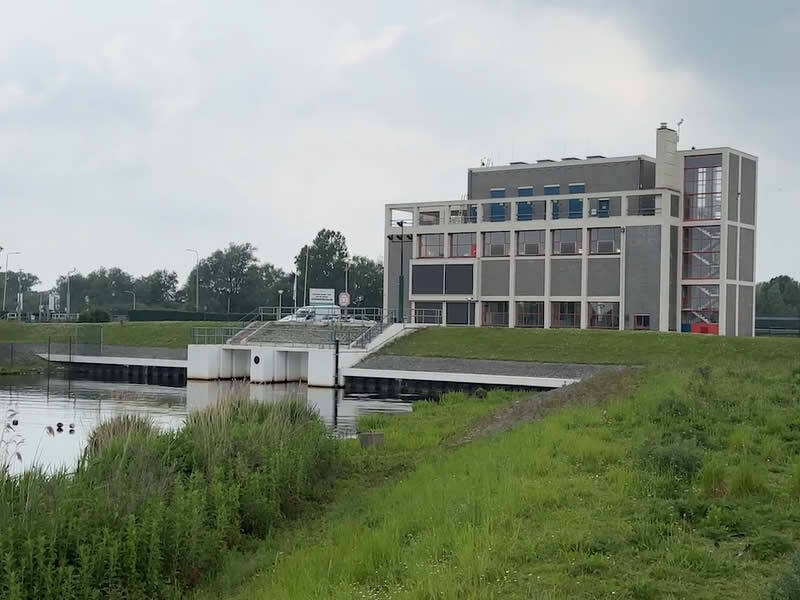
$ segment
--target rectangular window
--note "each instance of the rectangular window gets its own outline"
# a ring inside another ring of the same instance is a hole
[[[581,218],[583,217],[583,199],[570,199],[569,202],[569,215],[568,215],[570,219]]]
[[[517,221],[528,221],[533,220],[533,206],[532,202],[517,202]]]
[[[615,302],[589,302],[589,328],[619,329],[619,303]]]
[[[641,330],[646,330],[650,329],[650,314],[635,314],[634,317],[634,329]]]
[[[505,188],[492,188],[490,191],[490,198],[505,198]]]
[[[506,203],[493,203],[484,205],[484,221],[489,222],[501,222],[510,220],[510,213],[511,205],[507,201]]]
[[[477,204],[465,204],[461,205],[451,205],[449,209],[449,222],[452,224],[468,224],[477,223],[477,213],[478,209]]]
[[[708,155],[686,157],[684,163],[684,220],[717,220],[721,218],[722,175],[721,170],[721,155]]]
[[[484,233],[484,243],[483,256],[487,257],[508,256],[510,252],[510,232],[506,231],[504,232],[488,232]]]
[[[590,236],[590,254],[615,254],[620,252],[620,228],[617,227],[613,228],[593,228],[589,230]]]
[[[649,195],[627,196],[628,204],[627,214],[630,216],[654,216],[661,213],[661,209],[657,205],[657,199],[661,197],[659,195],[647,194]]]
[[[544,301],[521,301],[516,303],[516,326],[521,327],[540,328],[544,327]]]
[[[531,186],[526,186],[522,187],[518,187],[518,197],[529,197],[534,195],[533,192],[533,187]]]
[[[517,254],[523,256],[541,256],[545,254],[545,231],[521,231],[517,233]]]
[[[440,225],[440,211],[425,211],[419,213],[419,223],[421,226]]]
[[[544,195],[558,195],[561,193],[561,189],[560,185],[557,185],[546,185],[543,187]]]
[[[552,231],[552,253],[555,255],[571,255],[580,254],[582,250],[582,229],[557,229]]]
[[[585,183],[575,183],[573,184],[569,184],[568,188],[569,190],[568,194],[581,194],[585,193]]]
[[[690,332],[694,329],[702,331],[702,327],[718,324],[719,310],[719,285],[684,285],[682,289],[682,323]]]
[[[419,258],[440,258],[444,256],[444,234],[421,234],[418,236],[419,240]]]
[[[468,233],[456,233],[450,234],[450,257],[476,257],[476,233],[472,232]]]
[[[683,260],[683,277],[689,279],[697,279],[718,278],[720,274],[720,225],[713,226],[684,227]]]
[[[551,302],[551,327],[556,328],[580,328],[580,302]]]
[[[484,301],[482,304],[483,308],[482,319],[482,325],[489,327],[507,327],[509,323],[508,306],[508,301]]]

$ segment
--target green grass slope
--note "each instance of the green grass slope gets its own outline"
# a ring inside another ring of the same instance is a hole
[[[67,343],[70,336],[77,336],[83,342],[99,343],[99,329],[103,330],[103,344],[111,345],[146,346],[179,348],[191,343],[191,331],[193,327],[210,327],[228,324],[212,322],[141,322],[93,324],[33,323],[0,322],[0,342],[35,342],[46,343],[49,337],[53,343]]]
[[[230,562],[227,572],[199,595],[204,598],[468,598],[796,598],[800,585],[792,559],[800,549],[800,340],[731,340],[693,336],[552,331],[436,330],[415,334],[388,349],[399,354],[591,362],[627,362],[647,365],[619,397],[592,405],[565,407],[536,422],[517,426],[511,432],[456,446],[444,442],[467,428],[455,415],[474,415],[513,400],[495,392],[488,400],[452,395],[441,405],[424,404],[417,414],[385,418],[375,426],[388,434],[385,448],[363,453],[352,447],[349,455],[359,475],[340,482],[333,503],[316,518],[277,534],[254,554]]]

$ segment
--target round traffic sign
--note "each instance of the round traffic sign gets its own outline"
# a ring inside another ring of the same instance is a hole
[[[344,308],[349,306],[351,302],[351,295],[347,292],[340,292],[338,298],[338,303],[340,307]]]

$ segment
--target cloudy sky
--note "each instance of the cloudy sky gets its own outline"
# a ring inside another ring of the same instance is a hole
[[[466,191],[466,169],[490,155],[496,163],[560,156],[654,154],[657,123],[685,118],[680,147],[732,146],[760,156],[757,277],[762,280],[786,272],[800,279],[797,139],[800,135],[800,10],[796,1],[770,2],[768,9],[751,1],[673,1],[642,12],[642,2],[392,2],[179,2],[0,2],[0,245],[24,254],[12,257],[12,267],[38,273],[46,286],[74,266],[85,273],[101,265],[122,267],[136,275],[167,267],[185,277],[195,260],[184,248],[193,247],[206,254],[233,241],[255,243],[262,259],[288,269],[297,250],[323,226],[343,231],[353,252],[378,258],[382,251],[383,203],[458,198]]]

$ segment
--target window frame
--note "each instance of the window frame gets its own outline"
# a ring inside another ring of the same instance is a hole
[[[517,236],[517,256],[545,256],[546,252],[546,230],[521,230],[516,232]],[[530,254],[524,251],[525,244],[536,243],[540,244],[540,250],[538,254]],[[538,236],[541,240],[527,240],[523,243],[523,234],[539,234]]]
[[[450,256],[452,258],[475,258],[477,255],[477,236],[476,232],[455,232],[449,234],[450,238],[449,240]],[[458,236],[471,236],[471,243],[466,244],[462,242],[454,243]],[[454,248],[460,248],[466,246],[469,248],[469,254],[462,254],[454,252]]]
[[[583,246],[583,229],[579,228],[566,228],[562,229],[552,229],[551,254],[554,256],[577,256],[582,254]],[[575,252],[571,253],[566,253],[561,251],[561,243],[575,242],[576,245]],[[568,240],[562,241],[561,238],[563,232],[577,232],[578,234],[575,240]],[[558,244],[558,251],[556,251],[556,244]]]
[[[489,199],[497,199],[506,197],[506,188],[490,188],[490,192]],[[499,192],[502,192],[502,195],[499,195]]]
[[[586,194],[586,187],[585,182],[579,182],[575,183],[568,183],[568,194]],[[573,190],[572,188],[577,186],[581,186],[581,190]]]
[[[543,186],[543,196],[561,195],[561,184],[549,184]],[[552,189],[556,189],[558,191],[555,193],[553,193]]]
[[[551,328],[567,328],[580,329],[581,325],[581,301],[551,301]],[[562,315],[571,315],[574,325],[565,325],[559,324],[562,320]],[[571,312],[565,312],[561,309],[563,305],[571,305],[578,310]],[[559,310],[559,316],[556,318],[555,312],[557,307]]]
[[[436,226],[441,224],[441,210],[431,210],[429,211],[420,211],[418,214],[418,222],[419,226]],[[427,216],[435,217],[435,222],[424,222],[424,217]]]
[[[525,328],[544,328],[545,305],[545,301],[524,301],[516,300],[516,327]],[[533,305],[538,310],[528,311],[522,311],[523,305]],[[523,315],[532,315],[533,317],[529,317],[523,321]]]
[[[633,330],[650,330],[651,316],[649,313],[638,313],[633,315]],[[646,326],[640,325],[640,319],[646,318]]]
[[[534,195],[533,190],[534,192],[534,187],[531,185],[527,186],[517,186],[517,197],[533,197]],[[523,191],[530,191],[530,193],[520,193]]]
[[[589,255],[611,256],[621,254],[621,227],[595,227],[593,228],[589,228]],[[599,242],[603,242],[604,241],[612,241],[614,244],[614,250],[610,252],[600,252],[597,247]],[[595,232],[604,232],[608,231],[612,232],[612,239],[595,239]]]
[[[418,234],[418,258],[423,259],[437,259],[444,258],[444,233],[424,233],[422,234]],[[440,254],[436,255],[423,254],[423,249],[434,248],[438,246],[440,249]],[[440,244],[428,244],[426,240],[439,236]]]
[[[482,256],[487,258],[498,257],[506,257],[510,256],[510,231],[492,231],[490,232],[483,232],[483,252]],[[492,245],[501,245],[498,243],[490,243],[488,240],[497,235],[504,235],[504,240],[503,242],[505,253],[501,255],[495,255],[488,251]]]
[[[619,329],[620,320],[619,309],[620,303],[617,301],[611,301],[607,302],[603,301],[587,301],[588,321],[587,327],[591,329],[606,329],[610,330]],[[604,318],[607,313],[600,315],[595,315],[593,311],[593,305],[612,305],[612,310],[610,313],[612,317],[612,323],[609,325],[598,325],[599,318]]]

